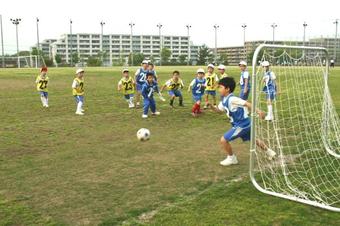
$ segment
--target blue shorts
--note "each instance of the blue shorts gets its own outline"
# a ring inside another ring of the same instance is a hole
[[[241,89],[241,91],[239,97],[244,100],[247,100],[250,92],[250,91],[249,87],[246,94],[244,93],[244,89]]]
[[[48,92],[43,91],[39,91],[40,95],[43,97],[47,98],[48,96]]]
[[[214,90],[207,90],[206,89],[205,94],[209,95],[216,96],[216,91]]]
[[[75,98],[76,103],[83,102],[84,102],[84,96],[82,95],[76,95],[74,96]]]
[[[136,85],[136,89],[139,93],[140,91],[141,93],[142,89],[143,84],[141,84],[137,83]]]
[[[266,99],[269,100],[275,100],[276,98],[276,92],[272,92],[268,91],[270,92],[265,92],[266,96]]]
[[[250,140],[251,130],[251,126],[249,125],[245,127],[233,127],[223,135],[224,139],[228,141],[231,141],[237,138],[240,138],[244,141],[248,141]]]
[[[202,95],[193,95],[193,99],[195,102],[200,101],[201,101],[202,97]]]
[[[124,95],[124,97],[127,101],[128,100],[133,97],[134,97],[134,94],[128,94]]]
[[[169,90],[168,93],[171,97],[173,96],[177,97],[181,97],[182,95],[180,90]]]

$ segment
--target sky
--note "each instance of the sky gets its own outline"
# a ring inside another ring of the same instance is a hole
[[[301,0],[287,0],[283,1],[269,0],[241,0],[237,1],[219,0],[193,0],[189,1],[183,0],[121,0],[117,1],[111,0],[60,0],[56,1],[36,0],[0,0],[0,13],[3,19],[4,47],[6,53],[12,53],[16,50],[15,31],[15,26],[10,22],[10,18],[21,18],[22,20],[19,26],[19,50],[26,50],[37,43],[36,26],[36,16],[40,19],[39,27],[40,31],[40,40],[48,38],[58,38],[63,34],[69,32],[69,20],[73,19],[73,33],[100,33],[100,21],[105,21],[104,34],[130,34],[129,22],[135,22],[134,34],[158,34],[157,24],[162,23],[162,35],[187,35],[186,25],[191,24],[190,36],[193,43],[198,45],[206,44],[210,47],[215,47],[214,24],[219,25],[217,43],[218,47],[231,46],[241,46],[243,42],[243,23],[247,24],[246,33],[246,40],[272,40],[271,24],[275,22],[278,26],[275,31],[275,40],[303,40],[303,23],[307,22],[306,33],[307,39],[317,37],[335,37],[335,19],[340,19],[340,0],[325,0],[321,1]]]

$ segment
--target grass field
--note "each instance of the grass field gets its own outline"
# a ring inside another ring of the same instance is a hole
[[[141,120],[141,109],[129,110],[121,94],[117,93],[116,88],[121,68],[87,68],[85,76],[86,83],[85,116],[76,116],[74,99],[71,94],[71,85],[75,69],[64,68],[58,69],[52,67],[49,71],[50,109],[43,109],[33,83],[38,72],[33,69],[8,69],[0,71],[0,116],[1,120],[0,135],[0,225],[179,225],[340,225],[340,214],[265,195],[257,191],[249,182],[248,171],[248,143],[234,142],[234,149],[238,155],[240,164],[229,168],[222,168],[218,163],[223,157],[218,142],[220,137],[230,126],[225,116],[207,110],[200,118],[191,118],[191,96],[184,91],[185,108],[170,109],[167,103],[157,101],[160,116]],[[175,67],[162,67],[157,70],[162,84],[166,80],[174,69],[179,69],[186,86],[190,82],[197,67]],[[340,111],[340,95],[337,91],[337,85],[340,81],[340,67],[331,71],[330,82],[333,98],[338,114]],[[135,136],[137,129],[145,127],[151,130],[152,136],[149,142],[138,142]],[[228,74],[238,78],[239,73],[236,67],[228,67]]]

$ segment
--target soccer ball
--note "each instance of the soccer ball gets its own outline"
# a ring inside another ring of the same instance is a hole
[[[141,141],[146,141],[150,139],[150,136],[151,134],[149,130],[145,128],[142,128],[138,130],[137,133],[137,139]]]

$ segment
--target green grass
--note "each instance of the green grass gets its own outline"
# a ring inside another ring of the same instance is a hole
[[[261,225],[336,225],[339,214],[264,195],[254,189],[248,181],[248,144],[236,141],[233,146],[239,157],[240,165],[229,168],[220,167],[218,163],[223,157],[218,142],[220,137],[229,127],[226,117],[209,111],[199,118],[192,118],[190,114],[191,96],[185,92],[185,108],[170,109],[167,103],[156,101],[162,115],[144,120],[141,119],[141,109],[129,110],[121,94],[117,93],[116,86],[120,76],[120,68],[114,68],[87,68],[86,73],[86,96],[85,103],[86,115],[82,117],[74,115],[75,106],[70,87],[73,79],[74,69],[49,69],[50,109],[42,109],[39,96],[35,90],[34,82],[37,71],[33,69],[6,69],[0,71],[0,116],[1,120],[0,137],[0,225],[118,225],[122,224],[185,225],[210,225],[237,224],[242,220],[244,225],[256,224]],[[196,67],[161,67],[158,71],[162,83],[168,78],[174,68],[179,69],[186,86],[192,80]],[[135,136],[137,129],[145,127],[151,130],[152,136],[149,142],[138,142]],[[336,85],[340,80],[340,72],[338,68],[331,72],[330,83],[332,89],[336,91]],[[340,94],[333,92],[333,100],[340,113]],[[239,73],[237,68],[229,67],[227,72],[238,79]],[[229,182],[238,177],[243,177],[241,182]],[[139,218],[146,213],[146,219]]]

